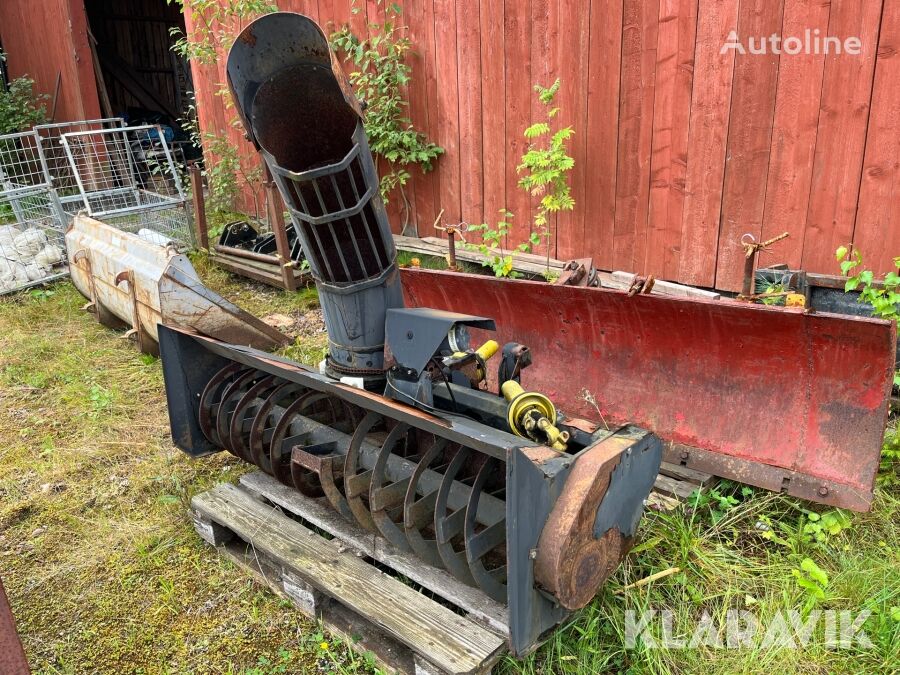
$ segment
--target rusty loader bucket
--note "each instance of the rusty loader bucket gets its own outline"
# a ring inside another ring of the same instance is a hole
[[[158,323],[186,326],[201,333],[240,344],[270,349],[289,343],[289,338],[205,287],[187,257],[178,253],[173,247],[160,245],[83,215],[76,215],[66,235],[72,282],[80,292],[90,300],[88,307],[104,325],[115,328],[129,327],[143,352],[158,354]]]

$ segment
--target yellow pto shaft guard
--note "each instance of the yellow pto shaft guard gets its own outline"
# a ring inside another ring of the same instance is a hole
[[[566,450],[569,437],[568,432],[559,430],[555,425],[557,414],[554,406],[547,396],[536,392],[526,392],[518,382],[511,380],[502,383],[501,392],[509,404],[507,411],[507,421],[512,431],[517,435],[543,443],[554,449],[562,452]]]

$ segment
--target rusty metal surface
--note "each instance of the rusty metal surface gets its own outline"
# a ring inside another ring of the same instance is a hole
[[[5,675],[28,675],[30,669],[23,649],[16,630],[15,623],[3,585],[0,579],[0,674]]]
[[[523,386],[545,392],[565,413],[614,424],[630,421],[648,428],[667,441],[693,450],[694,466],[730,478],[825,503],[866,511],[870,507],[892,383],[896,330],[891,322],[722,301],[709,301],[641,294],[633,297],[616,290],[571,287],[405,268],[401,274],[407,306],[423,306],[495,317],[500,342],[514,339],[528,345],[534,354],[534,365],[522,372]]]
[[[142,350],[153,352],[158,341],[157,324],[162,322],[191,327],[201,333],[235,343],[270,349],[289,342],[287,337],[204,286],[186,256],[178,254],[173,248],[160,246],[91,218],[78,214],[66,234],[66,244],[69,254],[72,280],[77,289],[90,300],[97,315],[104,323],[109,324],[105,317],[123,322],[136,331]]]
[[[625,536],[616,528],[610,528],[599,537],[595,537],[594,527],[599,507],[608,490],[613,470],[632,441],[627,438],[611,437],[584,453],[575,463],[539,540],[534,570],[536,582],[555,596],[565,608],[572,610],[579,609],[588,603],[621,561],[628,548]]]

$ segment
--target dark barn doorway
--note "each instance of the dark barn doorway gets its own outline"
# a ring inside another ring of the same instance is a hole
[[[199,152],[190,142],[190,131],[187,121],[193,117],[192,81],[189,63],[171,49],[179,34],[184,34],[185,24],[178,4],[160,0],[84,0],[97,75],[97,85],[101,111],[104,117],[122,117],[128,125],[159,124],[182,161],[194,159]]]

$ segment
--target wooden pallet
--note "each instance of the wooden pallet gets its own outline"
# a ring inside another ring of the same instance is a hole
[[[294,603],[305,614],[322,619],[330,631],[344,637],[356,650],[372,653],[385,669],[404,673],[486,673],[507,652],[507,608],[447,573],[424,564],[416,556],[399,551],[383,539],[349,522],[319,500],[311,499],[258,471],[243,476],[238,485],[222,484],[192,499],[192,515],[197,533],[260,582]],[[714,477],[676,465],[664,464],[649,502],[657,508],[670,508],[695,491],[713,485]],[[415,585],[410,585],[385,572],[385,568]]]
[[[325,505],[284,486],[260,471],[242,477],[239,485],[222,484],[192,499],[192,516],[199,535],[280,595],[287,596],[304,614],[321,618],[329,630],[346,638],[354,649],[372,653],[382,666],[391,671],[418,674],[459,673],[487,673],[506,651],[506,608],[444,572],[423,564],[419,559],[394,549],[387,542],[349,523]],[[420,590],[382,571],[385,566],[422,589]]]
[[[663,462],[648,501],[649,505],[662,510],[671,510],[697,490],[704,491],[715,485],[718,480],[715,476],[679,465]]]

